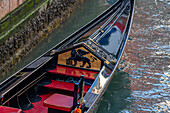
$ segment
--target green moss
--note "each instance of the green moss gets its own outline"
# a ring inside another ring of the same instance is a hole
[[[19,27],[17,26],[22,26],[22,24],[26,24],[23,22],[26,22],[30,19],[34,17],[35,17],[34,13],[38,12],[39,8],[41,7],[49,1],[50,0],[35,0],[35,6],[34,4],[34,0],[29,0],[25,2],[18,7],[3,18],[0,21],[0,23],[4,23],[2,24],[0,24],[0,42],[1,42],[3,38],[9,37],[13,31],[17,31],[15,30]],[[8,18],[5,20],[3,19]],[[27,21],[25,21],[26,19]]]

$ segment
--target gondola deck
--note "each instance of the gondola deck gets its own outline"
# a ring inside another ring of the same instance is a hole
[[[79,30],[74,33],[62,42],[57,45],[32,62],[15,74],[4,81],[0,85],[0,97],[1,103],[0,110],[3,113],[7,113],[12,112],[17,113],[21,112],[28,113],[67,113],[73,112],[80,109],[82,113],[85,112],[89,113],[95,110],[98,102],[102,95],[105,91],[111,80],[122,55],[127,39],[132,19],[133,10],[134,6],[134,0],[119,0],[104,12]],[[87,37],[88,31],[92,30],[93,34]],[[97,28],[99,29],[95,32],[94,32],[93,28]]]

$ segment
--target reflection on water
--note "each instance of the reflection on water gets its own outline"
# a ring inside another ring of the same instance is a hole
[[[125,49],[125,51],[119,66],[119,70],[126,72],[128,74],[122,75],[120,72],[119,77],[126,77],[125,79],[131,83],[122,85],[119,81],[115,85],[115,80],[112,81],[99,107],[98,113],[115,113],[122,112],[120,113],[139,112],[149,112],[166,113],[170,111],[170,40],[170,17],[169,13],[170,9],[170,0],[136,0],[135,12],[134,16],[133,23],[129,39]],[[116,85],[118,85],[120,85],[119,89],[116,90],[115,90]],[[122,98],[117,101],[115,100],[118,98]],[[118,91],[120,95],[116,95]],[[117,103],[113,104],[113,100]],[[122,89],[124,91],[121,93]],[[125,90],[129,89],[129,91]],[[124,80],[124,78],[121,79]]]
[[[105,49],[109,52],[114,55],[116,55],[119,49],[121,42],[122,42],[124,33],[125,27],[127,23],[128,16],[126,12],[126,10],[119,18],[116,23],[112,22],[111,23],[108,27],[112,28],[110,29],[107,31],[106,30],[106,35],[104,36],[100,39],[99,40],[99,44]]]
[[[97,112],[98,113],[117,113],[121,111],[122,109],[126,109],[127,107],[127,106],[131,105],[132,102],[130,96],[130,84],[129,75],[127,73],[121,72],[117,72],[113,78],[107,90],[104,95],[100,104],[99,109]]]

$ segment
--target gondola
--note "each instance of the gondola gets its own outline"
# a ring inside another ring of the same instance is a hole
[[[64,40],[27,65],[11,76],[5,80],[0,84],[0,112],[3,113],[70,113],[91,113],[95,112],[102,96],[107,88],[109,84],[112,79],[118,65],[127,41],[133,15],[134,4],[134,0],[118,0],[105,11],[87,24],[69,36]]]

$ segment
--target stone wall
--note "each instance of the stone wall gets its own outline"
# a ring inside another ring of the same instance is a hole
[[[19,62],[21,58],[27,54],[35,45],[41,41],[59,25],[71,14],[74,9],[78,7],[78,5],[83,1],[81,0],[51,0],[51,1],[40,9],[39,12],[36,17],[30,20],[29,20],[28,24],[21,28],[12,36],[0,44],[0,76],[4,75],[4,74],[18,62]]]

